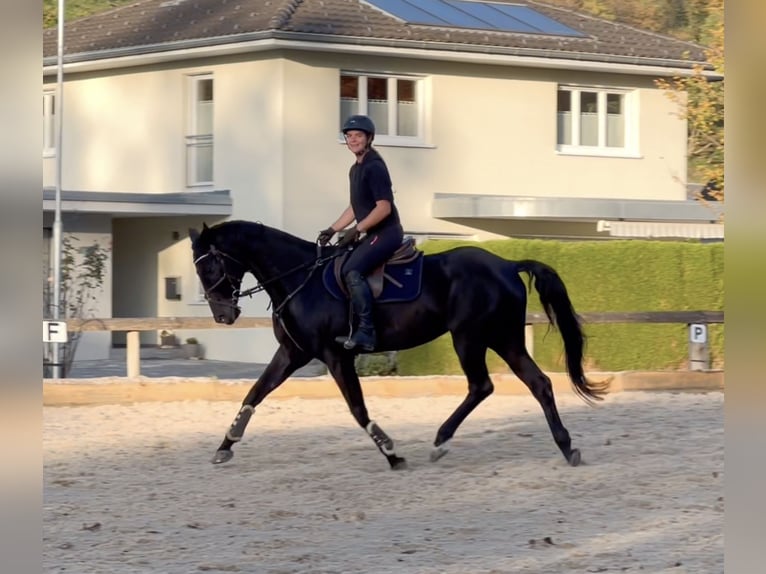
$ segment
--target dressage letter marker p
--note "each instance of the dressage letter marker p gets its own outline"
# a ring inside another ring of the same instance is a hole
[[[707,324],[689,324],[689,368],[693,371],[703,371],[710,369],[710,356],[707,341]]]
[[[67,327],[65,322],[57,321],[43,321],[43,342],[52,343],[66,343],[68,339]]]
[[[703,324],[690,324],[690,342],[702,344],[707,342],[707,325]]]

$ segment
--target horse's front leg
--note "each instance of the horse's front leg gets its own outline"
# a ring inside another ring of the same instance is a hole
[[[311,357],[294,346],[282,344],[255,384],[253,385],[244,399],[241,407],[214,456],[211,462],[215,465],[229,461],[233,456],[231,448],[233,444],[240,441],[255,409],[269,394],[283,383],[292,373],[309,362]]]
[[[364,399],[359,379],[354,366],[354,355],[347,352],[340,353],[333,351],[326,356],[325,361],[351,412],[358,424],[366,431],[382,454],[386,457],[392,470],[400,470],[408,468],[405,459],[397,455],[394,441],[377,423],[369,418]]]

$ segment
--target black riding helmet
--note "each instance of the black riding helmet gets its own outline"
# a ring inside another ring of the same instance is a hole
[[[375,136],[375,126],[372,120],[367,115],[351,115],[345,122],[342,128],[342,132],[344,135],[351,130],[357,130],[365,132],[369,138],[368,144],[371,144]]]

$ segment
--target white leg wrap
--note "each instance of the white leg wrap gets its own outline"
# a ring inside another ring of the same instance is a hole
[[[365,429],[381,452],[386,455],[395,455],[395,443],[374,421],[370,421]]]
[[[430,455],[430,461],[434,462],[438,460],[446,454],[449,450],[449,446],[450,440],[448,440],[438,446],[434,447]]]
[[[250,405],[243,405],[237,415],[234,421],[225,435],[231,442],[239,442],[242,438],[245,429],[255,409]]]

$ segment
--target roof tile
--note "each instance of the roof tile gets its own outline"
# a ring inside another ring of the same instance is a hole
[[[409,24],[374,7],[363,0],[145,0],[67,23],[65,34],[65,54],[83,59],[108,57],[113,49],[170,50],[178,41],[238,42],[256,33],[317,40],[380,43],[398,42],[424,48],[462,49],[492,53],[512,53],[554,58],[563,57],[597,61],[617,60],[641,64],[682,66],[705,61],[704,48],[695,44],[533,0],[493,0],[498,2],[523,4],[583,34],[579,37],[466,29]],[[56,27],[44,30],[44,57],[56,56]]]

